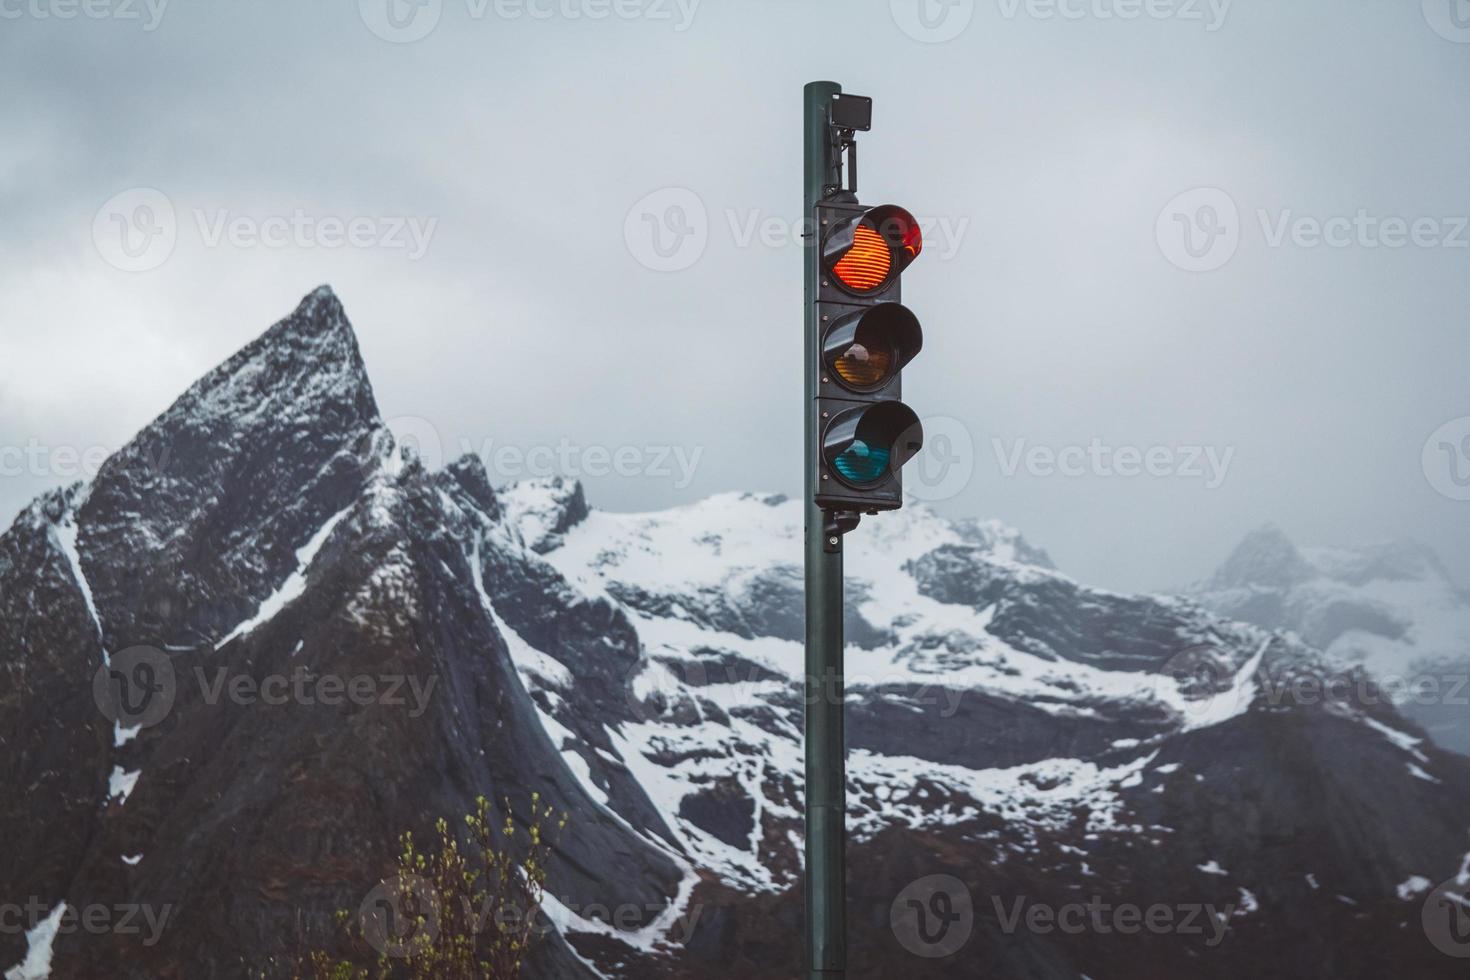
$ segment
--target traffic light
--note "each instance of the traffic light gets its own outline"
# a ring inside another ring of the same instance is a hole
[[[901,401],[900,372],[922,349],[922,331],[915,315],[900,303],[900,277],[922,251],[922,234],[912,214],[898,206],[863,207],[857,199],[856,133],[871,131],[873,99],[844,93],[836,82],[808,83],[803,92],[803,195],[805,215],[804,279],[805,527],[805,790],[806,976],[846,978],[846,748],[844,706],[844,536],[858,526],[862,515],[902,507],[901,467],[922,448],[923,435],[917,416]]]
[[[810,250],[819,266],[814,339],[818,354],[811,424],[815,435],[816,504],[827,512],[871,513],[902,507],[901,467],[922,449],[922,428],[916,414],[901,401],[901,371],[922,349],[922,330],[916,316],[899,302],[901,274],[922,251],[922,234],[914,216],[899,206],[862,207],[851,190],[836,189],[816,204],[814,220],[819,247]]]

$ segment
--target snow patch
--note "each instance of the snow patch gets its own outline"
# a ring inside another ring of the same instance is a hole
[[[1428,757],[1418,748],[1422,743],[1422,739],[1415,738],[1382,723],[1366,715],[1359,715],[1361,723],[1379,733],[1387,740],[1398,748],[1412,755],[1421,763],[1428,763]]]
[[[1433,882],[1428,878],[1418,875],[1413,875],[1398,885],[1396,889],[1398,897],[1404,901],[1409,901],[1417,896],[1426,892],[1433,887]]]
[[[238,625],[213,645],[217,650],[235,639],[245,635],[267,622],[303,594],[306,587],[306,574],[317,553],[340,521],[350,513],[355,504],[345,508],[334,515],[296,552],[297,567],[272,594],[262,601],[254,615]]]
[[[565,665],[530,645],[499,616],[485,588],[481,558],[481,540],[476,536],[472,549],[470,560],[472,581],[482,606],[506,642],[511,659],[522,679],[523,684],[528,690],[545,686],[563,689],[570,688],[573,682],[572,674]]]
[[[123,770],[121,766],[114,765],[109,780],[109,800],[118,799],[120,804],[125,804],[135,788],[141,774],[141,770],[129,772]]]
[[[1407,770],[1416,778],[1435,784],[1442,784],[1441,780],[1433,776],[1417,765],[1413,763],[1406,763]]]
[[[1255,894],[1246,888],[1239,888],[1240,902],[1239,908],[1234,913],[1234,917],[1241,917],[1260,910],[1260,904]]]
[[[28,948],[27,956],[22,962],[5,973],[5,980],[46,980],[50,976],[54,941],[68,905],[63,901],[52,910],[48,917],[26,933]]]
[[[114,721],[114,746],[119,748],[127,744],[135,738],[141,730],[141,724],[127,727],[121,726],[120,722]]]
[[[1247,713],[1259,692],[1256,676],[1273,639],[1268,637],[1253,656],[1234,675],[1229,689],[1212,695],[1202,701],[1191,702],[1189,711],[1185,712],[1184,731],[1196,731],[1222,724]]]
[[[59,550],[66,559],[97,633],[99,644],[103,641],[104,633],[91,587],[82,567],[78,543],[79,529],[75,522],[75,514],[73,510],[68,510],[60,522],[52,525],[52,538]],[[104,647],[101,652],[104,663],[110,660],[108,653]]]

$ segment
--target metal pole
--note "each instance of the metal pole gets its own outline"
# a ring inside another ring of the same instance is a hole
[[[828,980],[845,977],[845,763],[843,663],[843,562],[840,533],[836,550],[824,549],[824,513],[814,504],[818,435],[809,422],[805,433],[806,705],[805,736],[806,766],[806,837],[805,846],[808,980]],[[804,87],[805,215],[809,222],[833,171],[832,146],[828,122],[829,104],[842,87],[834,82],[814,82]],[[816,302],[818,296],[820,230],[810,226],[805,242],[805,345],[804,418],[814,398],[818,366]]]

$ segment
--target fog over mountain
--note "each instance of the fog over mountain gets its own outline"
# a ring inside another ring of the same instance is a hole
[[[1297,548],[1278,527],[1268,526],[1249,534],[1211,579],[1191,590],[1204,605],[1219,613],[1270,629],[1290,629],[1346,671],[1362,669],[1402,711],[1425,727],[1440,744],[1470,755],[1470,594],[1456,586],[1433,550],[1419,542],[1403,540],[1353,548]]]

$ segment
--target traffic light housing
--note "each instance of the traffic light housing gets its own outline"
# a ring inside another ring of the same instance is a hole
[[[814,344],[818,354],[810,423],[814,435],[816,504],[825,511],[870,513],[902,507],[902,466],[922,449],[922,427],[915,413],[901,401],[901,371],[922,350],[922,330],[916,316],[900,302],[902,273],[922,251],[922,233],[914,216],[899,206],[862,207],[851,192],[839,190],[817,203],[813,223],[819,246],[809,250],[818,267]]]

